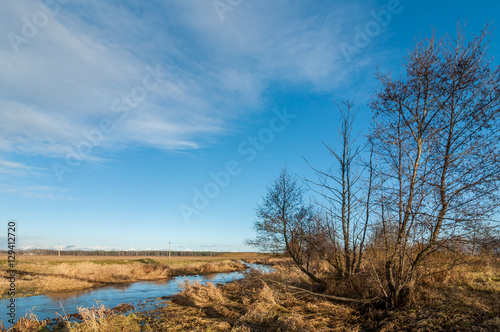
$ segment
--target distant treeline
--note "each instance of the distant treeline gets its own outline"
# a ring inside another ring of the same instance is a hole
[[[109,251],[99,250],[60,250],[35,249],[31,250],[20,250],[16,251],[16,254],[21,255],[50,255],[79,256],[169,256],[169,251],[125,251],[113,250]],[[170,251],[170,256],[215,256],[224,254],[226,252],[198,251]],[[7,251],[1,250],[2,254],[7,254]]]

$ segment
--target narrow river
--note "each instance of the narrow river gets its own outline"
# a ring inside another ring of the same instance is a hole
[[[87,290],[62,293],[55,293],[44,295],[16,298],[16,320],[28,313],[33,313],[40,320],[77,312],[77,307],[90,307],[95,306],[97,301],[107,307],[112,308],[122,303],[129,303],[135,306],[140,302],[151,299],[156,299],[160,297],[174,295],[180,291],[180,286],[184,280],[197,281],[203,284],[209,283],[222,284],[243,278],[245,276],[240,272],[232,272],[206,275],[182,276],[175,277],[171,279],[154,281],[143,281],[91,289]],[[0,302],[0,319],[8,329],[12,324],[8,323],[9,318],[7,306],[10,304],[10,299],[2,299]],[[272,270],[269,266],[254,264],[247,264],[253,269],[258,269],[265,273]]]

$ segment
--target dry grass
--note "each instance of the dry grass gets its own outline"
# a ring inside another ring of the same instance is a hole
[[[83,322],[70,324],[70,323],[65,324],[68,330],[72,332],[87,332],[102,331],[117,332],[121,331],[134,332],[140,332],[141,328],[138,320],[135,315],[130,315],[128,316],[116,314],[106,308],[102,304],[92,307],[94,308],[79,308],[78,310]]]
[[[217,288],[213,286],[188,285],[184,292],[175,297],[171,304],[162,311],[158,322],[149,326],[150,330],[167,331],[191,330],[194,326],[201,330],[246,331],[357,331],[366,330],[389,331],[500,331],[500,262],[496,259],[481,258],[452,270],[433,274],[419,280],[411,306],[399,310],[391,311],[374,307],[331,302],[319,296],[314,296],[265,280],[270,279],[311,290],[315,287],[292,265],[282,260],[280,264],[274,266],[276,271],[262,279],[257,275]],[[351,298],[377,292],[368,289],[375,287],[368,273],[356,280],[346,281],[332,281],[330,292],[336,295],[343,295],[352,290]],[[439,271],[443,265],[435,261],[434,272]]]
[[[46,330],[47,323],[44,321],[39,321],[35,314],[29,313],[31,314],[28,314],[24,317],[22,317],[17,321],[15,325],[8,330],[10,332],[29,332],[42,331]],[[2,325],[3,329],[1,330],[5,330],[5,329]]]
[[[213,283],[209,283],[204,286],[197,281],[192,282],[186,279],[181,286],[182,291],[175,296],[175,302],[182,305],[195,306],[203,306],[216,304],[220,304],[224,303],[224,298],[220,289],[216,287]]]
[[[450,259],[441,255],[433,258],[422,271],[421,276],[416,285],[410,305],[399,310],[390,311],[384,310],[371,310],[363,316],[365,326],[376,330],[385,331],[416,330],[421,331],[500,331],[500,263],[500,259],[491,257],[464,257],[463,264],[456,266],[450,270],[445,270]]]
[[[390,311],[372,306],[333,302],[326,298],[286,286],[291,285],[314,291],[314,286],[288,260],[274,260],[275,272],[264,276],[254,273],[241,280],[217,287],[212,284],[203,285],[186,281],[181,292],[163,306],[138,316],[132,315],[127,316],[106,312],[101,308],[103,313],[88,311],[82,324],[69,326],[70,331],[136,331],[139,326],[141,331],[361,331],[365,330],[382,331],[500,331],[500,260],[491,258],[476,258],[464,265],[450,271],[439,271],[442,265],[435,261],[433,266],[428,266],[424,273],[439,272],[420,279],[410,306],[399,310]],[[352,297],[371,293],[363,289],[372,287],[370,275],[360,275],[360,280],[345,282],[332,280],[329,291],[337,296],[353,289]]]
[[[375,307],[332,302],[327,299],[284,286],[281,283],[292,285],[314,291],[314,286],[291,264],[285,260],[275,261],[275,272],[264,277],[257,275],[216,288],[212,285],[186,284],[184,291],[177,295],[168,306],[163,309],[155,323],[149,323],[148,328],[153,331],[211,330],[216,331],[357,331],[365,330],[388,331],[500,331],[500,260],[490,258],[476,258],[467,264],[448,271],[443,271],[420,278],[411,305],[400,310],[391,311]],[[345,281],[332,280],[328,291],[334,295],[355,297],[372,296],[377,293],[376,286],[369,273],[364,273],[358,279]],[[425,273],[439,272],[444,265],[438,260],[434,262],[434,267],[426,269]],[[268,279],[280,282],[267,282]]]
[[[170,257],[164,256],[109,256],[105,255],[101,256],[97,255],[93,256],[80,256],[64,255],[60,257],[53,255],[20,255],[16,256],[16,261],[23,263],[37,263],[41,262],[58,264],[61,262],[83,262],[110,263],[120,262],[122,263],[133,262],[142,259],[147,260],[152,259],[161,263],[180,264],[185,264],[191,262],[209,262],[229,260],[253,260],[266,259],[270,255],[259,253],[243,253],[235,252],[233,253],[228,253],[218,254],[214,256],[174,256]],[[4,264],[7,258],[5,255],[4,260],[0,262]]]
[[[47,256],[20,256],[16,265],[17,272],[16,283],[17,295],[34,295],[72,291],[85,289],[113,284],[132,282],[143,280],[158,280],[180,275],[221,273],[245,270],[245,265],[231,259],[239,259],[261,257],[257,254],[241,254],[239,258],[236,253],[231,255],[200,257],[174,257],[170,259],[163,257],[155,257],[112,259],[108,257],[90,256],[61,257]],[[4,297],[7,292],[10,284],[6,278],[0,278],[0,296]],[[7,263],[3,260],[0,276],[7,276]]]
[[[176,295],[155,317],[154,322],[150,318],[144,330],[157,331],[185,331],[189,330],[212,331],[353,331],[353,309],[305,294],[289,292],[286,288],[266,282],[260,274],[252,274],[245,279],[217,287],[211,284],[203,286],[198,283],[185,282],[183,291]],[[297,271],[292,271],[287,267],[278,267],[278,271],[266,276],[266,278],[284,279],[288,276],[299,278],[295,281],[303,281]]]
[[[173,274],[169,266],[163,265],[156,263],[150,263],[136,262],[128,264],[108,264],[104,265],[91,262],[82,262],[84,263],[70,264],[64,263],[54,266],[49,270],[51,275],[59,275],[75,279],[82,278],[82,276],[89,281],[99,283],[120,283],[138,280],[150,280],[166,278]]]

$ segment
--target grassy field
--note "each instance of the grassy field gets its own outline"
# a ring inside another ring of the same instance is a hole
[[[21,320],[12,331],[70,331],[78,332],[97,331],[500,331],[500,262],[498,258],[478,257],[471,260],[467,265],[459,266],[450,271],[444,271],[419,280],[416,291],[409,306],[395,310],[385,309],[379,301],[369,304],[351,303],[334,300],[329,295],[350,295],[350,297],[366,298],[375,295],[365,290],[370,281],[356,284],[343,281],[333,281],[326,293],[318,294],[315,288],[294,265],[285,259],[270,258],[266,262],[274,264],[275,272],[264,275],[257,273],[249,274],[245,279],[217,287],[212,284],[205,286],[195,283],[185,282],[182,292],[153,309],[141,313],[137,311],[127,315],[104,307],[85,308],[80,310],[82,322],[73,324],[63,320],[57,325],[48,327],[34,319]]]
[[[246,268],[238,261],[264,257],[263,255],[254,253],[232,253],[213,256],[154,257],[119,256],[32,256],[22,255],[16,257],[16,290],[17,296],[24,296],[71,291],[142,280],[158,280],[180,275],[190,275],[240,271]],[[0,282],[0,294],[3,299],[7,295],[10,282],[6,279],[8,267],[6,258],[0,262],[2,278]]]

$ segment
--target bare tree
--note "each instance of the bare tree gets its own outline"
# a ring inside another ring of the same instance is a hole
[[[384,211],[382,215],[383,231],[386,255],[385,276],[389,291],[388,299],[391,306],[405,304],[412,289],[422,262],[432,253],[441,249],[470,217],[466,211],[474,211],[486,220],[497,210],[500,169],[499,139],[500,69],[490,69],[490,60],[487,56],[489,32],[487,28],[469,43],[465,42],[465,34],[460,27],[456,39],[449,36],[439,40],[434,37],[418,43],[414,49],[405,60],[406,78],[393,79],[388,75],[377,74],[381,87],[373,96],[372,108],[375,115],[376,127],[371,136],[375,144],[377,157],[384,166]]]
[[[324,212],[324,218],[317,219],[320,223],[319,228],[323,228],[325,241],[323,245],[316,248],[323,258],[335,268],[341,277],[351,277],[360,268],[361,264],[370,214],[370,197],[372,190],[373,174],[371,160],[368,164],[369,177],[366,184],[362,184],[361,177],[361,172],[357,164],[361,150],[352,134],[354,117],[353,110],[354,104],[346,100],[341,106],[337,105],[341,118],[338,132],[340,147],[337,151],[329,145],[325,144],[335,163],[328,171],[323,171],[311,166],[317,175],[318,181],[308,180],[314,191],[320,195],[322,199],[321,206]],[[365,185],[367,188],[365,197],[361,198],[361,190]]]
[[[314,250],[311,239],[316,237],[313,233],[317,231],[313,222],[315,215],[311,206],[304,204],[303,200],[304,190],[295,177],[290,176],[284,168],[271,186],[270,186],[262,204],[258,205],[257,212],[257,219],[254,225],[257,235],[256,239],[246,241],[247,244],[259,247],[265,250],[269,250],[285,252],[290,256],[295,264],[312,280],[320,285],[324,285],[324,281],[314,273],[315,264],[316,260],[313,261]]]

